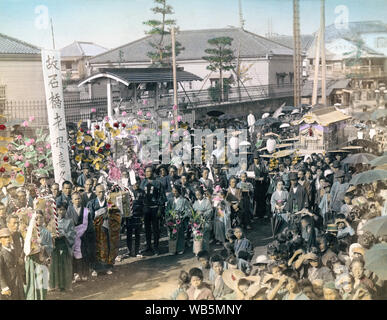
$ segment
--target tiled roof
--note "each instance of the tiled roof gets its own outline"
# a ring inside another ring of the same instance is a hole
[[[79,57],[84,56],[91,57],[106,52],[108,49],[96,44],[89,42],[74,41],[73,43],[61,49],[61,56],[64,57]]]
[[[271,36],[269,39],[279,43],[283,45],[293,49],[293,36],[287,35],[274,35],[276,36]],[[301,45],[301,50],[306,53],[313,42],[314,38],[314,35],[300,35]]]
[[[263,56],[267,54],[278,55],[293,55],[293,50],[281,44],[263,37],[241,29],[232,27],[233,28],[181,31],[176,35],[176,39],[185,49],[177,57],[177,61],[188,60],[201,60],[203,56],[206,56],[205,49],[209,48],[208,40],[213,38],[222,37],[229,37],[233,38],[232,48],[236,57],[240,43],[240,58],[253,58]],[[111,50],[90,59],[90,63],[123,62],[151,62],[146,53],[153,50],[149,43],[152,39],[156,39],[157,35],[145,37],[117,48]],[[169,34],[164,39],[164,43],[170,45],[171,42]],[[120,62],[120,51],[122,60]]]
[[[0,33],[0,54],[34,54],[32,55],[40,54],[41,52],[39,48],[25,42]]]
[[[326,85],[326,93],[328,97],[334,89],[342,89],[347,88],[348,85],[351,80],[349,79],[337,79],[333,80],[327,80]],[[303,97],[307,97],[312,96],[313,88],[313,81],[309,80],[303,84],[301,91]],[[318,88],[317,95],[321,97],[321,87],[319,84]]]

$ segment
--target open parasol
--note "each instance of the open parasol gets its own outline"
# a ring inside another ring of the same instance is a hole
[[[293,138],[288,138],[281,141],[283,142],[298,141],[299,141],[299,137],[295,137]]]
[[[250,142],[246,141],[241,141],[243,142],[239,143],[239,146],[249,146],[252,144]]]
[[[275,118],[269,117],[265,117],[267,118],[260,119],[255,122],[255,126],[261,126],[268,125],[272,125],[281,123],[281,121]]]
[[[363,184],[367,184],[371,183],[375,181],[380,181],[387,180],[387,170],[373,169],[375,170],[371,170],[367,171],[354,175],[349,183],[349,184],[354,185]]]
[[[288,123],[284,123],[280,125],[280,128],[285,128],[290,127],[290,124]]]
[[[266,136],[274,136],[279,137],[279,135],[275,133],[271,132],[269,132],[264,135]]]
[[[365,252],[365,268],[373,272],[382,280],[387,280],[387,244],[385,243],[380,243],[375,245],[370,249]]]
[[[275,158],[279,158],[286,157],[294,153],[296,151],[294,150],[283,150],[276,152],[270,155],[262,155],[259,157],[266,158],[270,158],[274,157]]]
[[[387,116],[387,109],[378,109],[376,110],[371,114],[370,119],[374,121],[375,121],[379,119],[383,118]]]
[[[280,144],[276,145],[276,149],[281,149],[291,147],[294,145],[291,143],[286,143],[288,144],[284,143],[286,144]]]
[[[380,216],[370,220],[363,226],[362,230],[371,232],[375,237],[381,237],[387,235],[387,216]]]
[[[385,155],[372,159],[369,163],[373,166],[378,166],[387,164],[387,155]]]
[[[340,149],[347,150],[359,150],[364,148],[361,146],[345,146],[347,147],[343,147]]]
[[[350,155],[343,160],[342,162],[348,164],[369,164],[371,160],[375,159],[376,157],[376,156],[371,154],[365,153],[356,153],[358,154],[354,154]]]

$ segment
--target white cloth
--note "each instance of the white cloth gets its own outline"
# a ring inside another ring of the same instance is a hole
[[[248,126],[253,126],[255,123],[256,122],[255,117],[253,114],[249,114],[247,118]]]

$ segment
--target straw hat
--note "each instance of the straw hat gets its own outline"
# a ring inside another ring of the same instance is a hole
[[[4,228],[0,229],[0,238],[4,237],[8,237],[12,235],[11,234],[8,228]]]
[[[222,278],[227,287],[235,291],[237,287],[237,285],[240,279],[245,278],[246,278],[245,274],[240,270],[236,269],[227,269],[226,271],[225,269],[222,275]]]
[[[268,264],[270,261],[266,255],[260,255],[258,256],[257,256],[256,260],[254,264],[254,265],[263,264]]]

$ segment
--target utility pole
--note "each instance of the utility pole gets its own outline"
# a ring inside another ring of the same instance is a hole
[[[322,91],[321,89],[322,100],[322,104],[326,106],[326,65],[325,44],[325,0],[321,0],[321,7],[320,12],[321,18],[320,16],[321,32],[321,39],[320,37],[321,45],[321,58],[322,74],[321,85]]]
[[[318,104],[317,103],[317,99],[318,83],[318,79],[320,60],[320,52],[321,32],[321,27],[318,32],[317,40],[315,46],[315,57],[314,61],[315,65],[314,76],[313,84],[312,101],[312,105]]]
[[[299,4],[299,0],[293,0],[293,58],[294,80],[294,106],[296,107],[301,104],[301,55],[300,32],[300,27]]]
[[[174,110],[174,112],[175,130],[177,131],[178,127],[178,123],[177,119],[178,115],[178,106],[177,87],[177,80],[176,61],[175,42],[175,28],[173,25],[171,29],[172,50],[172,55],[173,75],[173,80],[174,100],[174,105],[176,106],[176,110]]]
[[[242,0],[239,0],[239,13],[240,23],[240,27],[243,31],[244,28],[244,26],[245,20],[243,19],[242,6]]]

